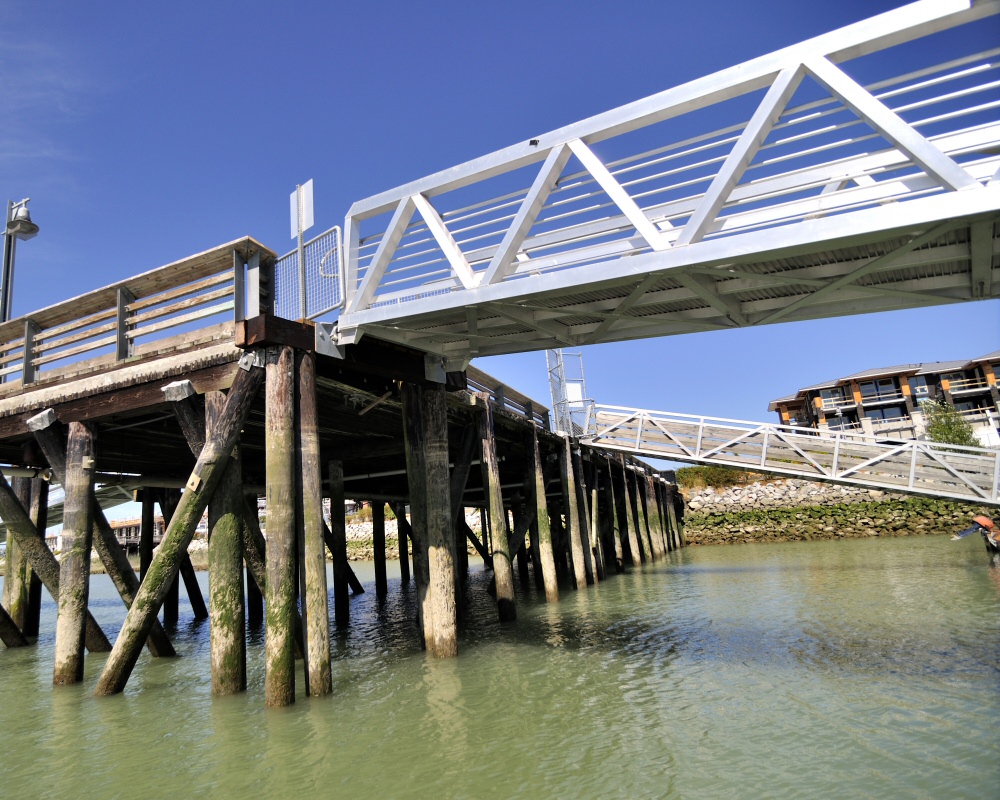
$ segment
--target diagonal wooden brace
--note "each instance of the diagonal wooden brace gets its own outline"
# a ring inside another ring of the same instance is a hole
[[[10,648],[15,647],[27,646],[29,642],[7,611],[0,604],[0,639],[6,647]]]
[[[177,575],[182,557],[186,552],[195,530],[222,475],[228,459],[254,402],[264,378],[264,370],[249,351],[241,361],[221,415],[200,454],[156,555],[127,615],[120,633],[95,690],[96,696],[109,695],[122,691],[138,659],[141,649],[171,583]]]
[[[59,564],[32,522],[26,510],[14,494],[7,480],[0,473],[0,516],[14,537],[30,565],[54,600],[58,603],[60,580]],[[85,646],[90,653],[101,652],[109,652],[112,648],[107,638],[88,610],[85,635]]]
[[[93,521],[93,545],[127,608],[131,606],[140,583],[123,549],[119,544],[109,523],[93,492],[91,498]],[[65,435],[64,426],[58,422],[51,408],[29,419],[27,423],[51,468],[57,481],[64,485],[66,457]],[[146,644],[153,657],[172,657],[177,654],[162,627],[157,620],[151,630]]]

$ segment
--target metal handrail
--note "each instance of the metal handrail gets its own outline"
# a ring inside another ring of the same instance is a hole
[[[797,477],[1000,505],[1000,450],[952,445],[918,441],[885,442],[882,437],[721,418],[597,404],[584,440],[589,445],[674,461],[732,466]]]

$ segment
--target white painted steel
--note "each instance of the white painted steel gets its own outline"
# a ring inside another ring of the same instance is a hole
[[[580,440],[587,445],[680,462],[735,467],[799,478],[849,484],[920,495],[949,498],[1000,506],[1000,450],[964,447],[909,440],[892,440],[849,433],[823,433],[815,429],[602,405],[597,404],[588,418],[593,421]]]
[[[1000,49],[994,46],[999,1],[924,0],[820,36],[357,202],[345,219],[345,305],[334,336],[343,344],[369,333],[461,361],[484,355],[1000,297],[1000,179]],[[885,75],[863,85],[852,73],[871,73],[856,60],[877,52]],[[896,46],[918,48],[905,74],[892,74]],[[697,115],[706,109],[734,123],[708,131]],[[945,52],[933,36],[959,27],[964,35]],[[934,263],[908,263],[914,252]]]

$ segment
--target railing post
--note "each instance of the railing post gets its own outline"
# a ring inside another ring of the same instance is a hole
[[[248,294],[246,308],[246,316],[251,318],[265,314],[274,314],[274,263],[269,261],[261,262],[261,256],[258,251],[252,255],[247,262],[247,280]]]
[[[117,316],[116,339],[116,359],[122,361],[133,355],[134,349],[134,343],[128,336],[128,304],[135,301],[135,296],[125,287],[117,287]]]
[[[915,482],[915,475],[917,463],[918,447],[915,443],[911,443],[911,453],[910,466],[908,480],[908,488],[912,489]]]
[[[246,289],[245,260],[238,250],[233,249],[233,286],[234,308],[234,321],[239,322],[246,319]]]
[[[760,462],[760,466],[763,468],[766,464],[767,450],[768,444],[768,440],[770,429],[766,428],[764,430],[764,438]]]
[[[842,440],[842,434],[838,433],[835,436],[832,466],[831,467],[832,473],[831,477],[836,477],[838,470],[838,466],[840,447]]]
[[[37,334],[41,331],[41,327],[33,321],[29,319],[25,321],[24,341],[22,355],[22,386],[29,384],[35,381],[37,376],[35,368],[33,364],[34,352],[34,341]]]

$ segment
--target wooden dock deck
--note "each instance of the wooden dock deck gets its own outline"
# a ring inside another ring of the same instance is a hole
[[[107,651],[111,646],[86,610],[90,549],[93,545],[130,609],[96,689],[99,695],[122,691],[145,643],[154,656],[170,656],[169,623],[176,621],[178,577],[188,588],[195,615],[211,617],[213,688],[222,694],[245,689],[245,625],[261,625],[266,607],[266,702],[278,706],[294,699],[295,654],[303,655],[306,681],[313,695],[330,691],[329,624],[349,625],[348,591],[362,591],[347,564],[343,514],[334,513],[328,527],[320,510],[323,497],[341,509],[345,497],[373,501],[377,592],[385,594],[383,511],[389,502],[411,544],[425,646],[430,656],[454,655],[467,561],[465,540],[471,541],[494,573],[499,617],[514,620],[514,580],[534,580],[554,602],[561,589],[583,587],[633,563],[658,558],[684,541],[675,516],[675,489],[632,458],[580,447],[548,430],[548,409],[474,368],[445,373],[442,360],[404,346],[368,337],[334,352],[319,345],[313,324],[275,317],[275,253],[247,237],[0,325],[0,462],[23,476],[0,481],[0,512],[10,541],[0,623],[0,638],[11,647],[37,637],[37,607],[42,583],[60,604],[54,682],[71,684],[82,677],[83,648]],[[140,575],[135,575],[99,506],[96,486],[132,493],[142,504]],[[58,565],[39,534],[47,526],[44,477],[23,477],[34,467],[63,485],[63,556]],[[210,526],[210,601],[203,600],[185,550],[207,506]],[[484,508],[489,523],[480,540],[465,524],[461,508]],[[157,555],[152,555],[155,506],[169,522]],[[325,560],[329,548],[334,563],[333,613],[328,607]],[[267,540],[258,529],[256,497],[266,496]]]

